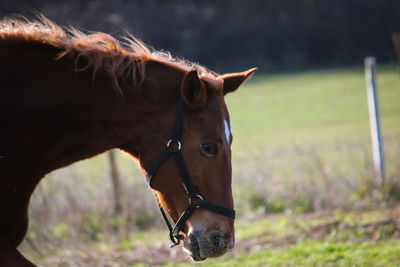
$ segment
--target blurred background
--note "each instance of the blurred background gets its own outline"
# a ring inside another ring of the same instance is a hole
[[[235,204],[238,214],[237,226],[238,248],[224,258],[227,264],[258,265],[286,265],[288,257],[294,265],[311,265],[316,263],[361,264],[375,260],[383,264],[399,262],[400,232],[399,210],[400,192],[400,78],[396,60],[395,41],[400,31],[400,1],[396,0],[258,0],[194,1],[172,0],[123,1],[31,0],[10,1],[0,0],[0,16],[21,15],[34,19],[36,11],[61,25],[109,33],[117,37],[129,32],[158,50],[170,51],[174,56],[197,62],[219,73],[241,71],[257,66],[261,70],[238,91],[225,98],[230,112],[233,136],[233,184]],[[40,183],[31,200],[29,232],[21,248],[28,257],[45,266],[121,266],[147,264],[170,264],[188,262],[178,250],[169,250],[166,232],[154,199],[135,163],[118,151],[113,151],[51,173]],[[386,168],[384,186],[377,186],[375,182],[370,137],[363,61],[366,56],[375,56],[378,62],[377,81]],[[357,257],[345,253],[357,249]],[[217,260],[207,263],[217,265]],[[352,249],[345,247],[350,242]],[[313,258],[314,254],[324,258]]]
[[[398,30],[400,17],[400,2],[395,0],[342,0],[332,1],[302,0],[298,1],[292,0],[259,0],[243,1],[237,0],[215,1],[154,0],[142,1],[129,1],[117,0],[109,1],[49,0],[31,0],[9,1],[1,0],[1,16],[18,13],[32,18],[32,11],[38,11],[61,25],[70,25],[80,28],[117,34],[121,34],[126,30],[158,49],[170,51],[175,55],[199,62],[218,72],[238,71],[256,65],[264,72],[271,72],[353,64],[359,64],[365,55],[373,54],[381,61],[387,62],[394,59],[391,38],[392,32]]]

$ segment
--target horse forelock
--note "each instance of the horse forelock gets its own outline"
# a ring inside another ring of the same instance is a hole
[[[125,77],[132,82],[132,89],[137,88],[145,77],[145,66],[147,61],[156,61],[168,64],[170,66],[188,71],[192,69],[196,69],[200,75],[210,80],[217,80],[217,74],[198,64],[186,60],[175,58],[169,52],[155,50],[145,44],[134,36],[130,34],[123,36],[118,40],[114,37],[108,34],[100,32],[84,32],[73,27],[62,27],[56,24],[42,15],[38,15],[38,20],[31,21],[23,17],[11,18],[5,18],[0,21],[0,39],[5,40],[24,40],[28,42],[40,42],[61,49],[57,59],[67,56],[75,56],[76,64],[81,57],[85,57],[88,62],[87,66],[77,68],[77,70],[85,70],[92,66],[95,75],[97,70],[102,69],[109,75],[113,83],[113,87],[117,94],[123,96],[123,92],[118,82],[119,77]]]

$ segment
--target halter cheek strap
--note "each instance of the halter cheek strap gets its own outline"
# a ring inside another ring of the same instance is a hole
[[[159,203],[159,206],[161,213],[170,232],[169,236],[172,242],[171,247],[179,245],[183,237],[180,233],[187,221],[195,211],[197,208],[203,208],[233,219],[235,218],[235,211],[232,209],[224,207],[205,201],[201,195],[197,193],[191,179],[189,174],[181,152],[182,143],[180,142],[181,137],[183,114],[183,98],[181,97],[178,103],[177,107],[175,120],[173,128],[173,134],[171,139],[167,143],[165,148],[146,170],[146,181],[151,187],[151,180],[154,175],[161,165],[169,156],[173,155],[176,164],[185,190],[189,198],[189,204],[185,210],[181,215],[173,227],[167,216],[165,211]]]

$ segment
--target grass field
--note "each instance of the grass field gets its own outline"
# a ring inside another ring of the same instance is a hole
[[[382,126],[387,172],[387,186],[382,190],[377,190],[374,185],[364,73],[361,67],[274,75],[257,75],[237,92],[226,97],[227,104],[230,111],[233,136],[233,182],[235,204],[239,217],[237,224],[238,245],[236,251],[220,259],[206,261],[205,265],[228,266],[333,266],[393,265],[400,262],[399,208],[395,205],[400,199],[400,75],[394,66],[378,67],[379,104],[381,108]],[[43,266],[119,266],[149,264],[173,265],[188,261],[177,251],[167,249],[166,231],[154,231],[164,228],[152,195],[146,187],[136,166],[128,157],[120,154],[117,162],[122,176],[123,190],[122,195],[124,214],[116,219],[112,213],[112,197],[107,158],[103,155],[52,173],[41,184],[32,198],[30,210],[30,230],[21,250]]]
[[[236,233],[238,241],[234,250],[229,252],[221,258],[211,259],[195,264],[197,266],[323,266],[398,266],[400,262],[400,205],[369,210],[345,212],[337,210],[305,214],[285,214],[264,216],[257,216],[253,218],[239,219],[236,224]],[[169,249],[165,231],[158,231],[132,233],[124,238],[113,238],[109,236],[104,236],[95,242],[75,242],[70,240],[55,247],[46,246],[46,250],[34,250],[25,243],[23,249],[27,256],[43,266],[148,266],[152,265],[167,266],[190,266],[194,265],[182,251],[179,247]]]
[[[370,186],[368,181],[373,181],[372,157],[371,153],[367,102],[363,69],[353,68],[302,73],[265,76],[259,75],[243,89],[227,97],[227,102],[230,109],[234,139],[233,150],[234,182],[237,189],[247,186],[248,190],[255,187],[261,190],[243,198],[251,197],[256,202],[260,202],[262,206],[276,205],[281,206],[291,205],[287,199],[293,198],[294,206],[301,198],[299,209],[317,209],[321,207],[340,206],[359,203],[359,192]],[[382,125],[387,172],[387,179],[399,181],[400,169],[399,159],[400,155],[400,77],[395,68],[387,67],[378,68],[379,103],[381,107]],[[236,190],[237,195],[241,195],[241,190]]]

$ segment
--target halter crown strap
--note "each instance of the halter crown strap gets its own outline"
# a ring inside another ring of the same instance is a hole
[[[169,220],[167,215],[162,206],[158,203],[161,213],[170,232],[169,236],[172,243],[171,247],[178,245],[183,237],[179,234],[188,220],[197,208],[204,208],[214,212],[228,217],[234,219],[235,217],[235,212],[233,209],[227,208],[205,201],[201,195],[197,193],[191,179],[181,152],[181,137],[183,114],[183,98],[181,96],[177,106],[176,115],[174,123],[172,138],[168,142],[164,149],[146,171],[146,180],[150,187],[151,185],[151,179],[164,161],[173,153],[174,159],[176,164],[185,189],[189,198],[189,204],[177,221],[174,228]],[[196,204],[192,201],[196,199]]]

